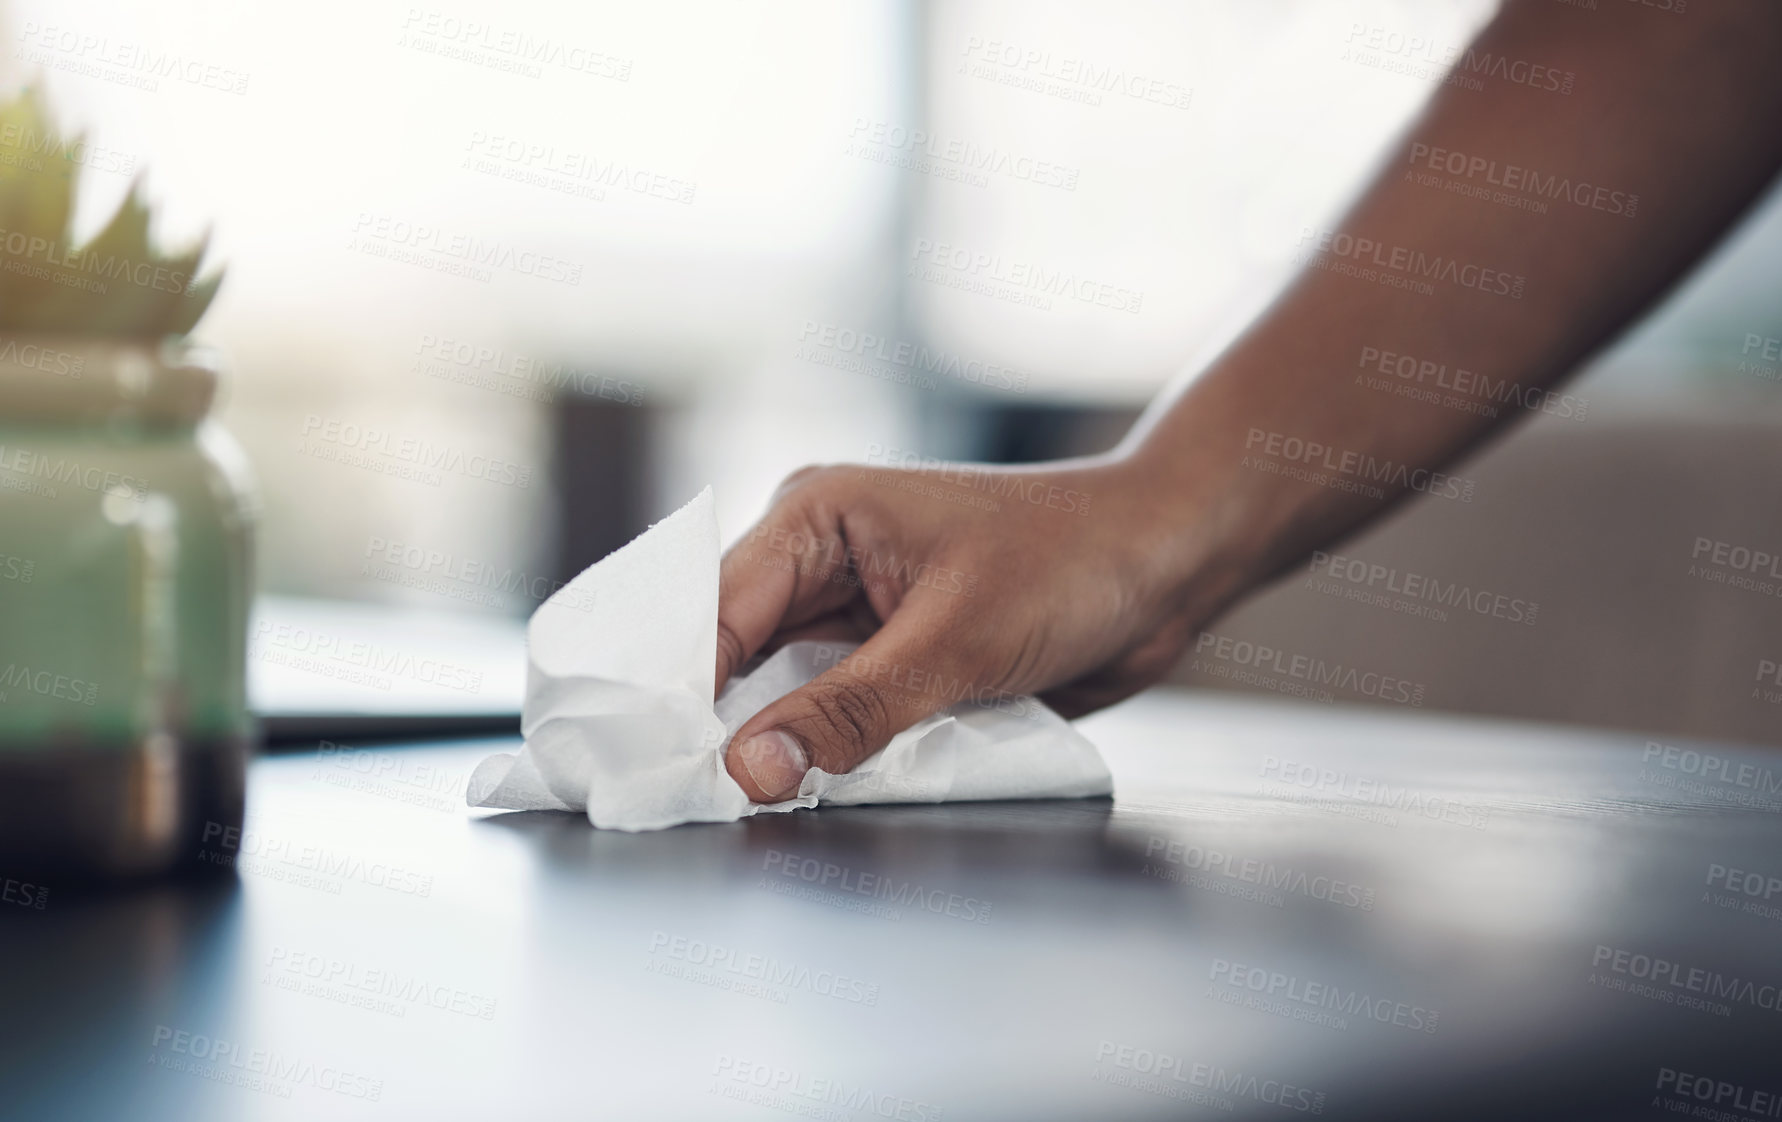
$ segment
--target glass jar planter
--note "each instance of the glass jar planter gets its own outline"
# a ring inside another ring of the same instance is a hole
[[[245,690],[246,635],[252,586],[251,541],[258,514],[244,455],[209,416],[219,374],[205,354],[183,345],[76,339],[0,338],[0,877],[145,874],[203,862],[202,854],[242,823],[245,766],[253,734]]]

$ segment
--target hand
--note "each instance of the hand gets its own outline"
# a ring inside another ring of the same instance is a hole
[[[727,770],[753,801],[774,802],[794,796],[808,767],[842,774],[884,746],[898,732],[965,697],[985,701],[1035,692],[1068,717],[1123,700],[1169,671],[1219,597],[1206,596],[1198,547],[1136,460],[1075,461],[1032,469],[947,466],[914,471],[843,465],[802,468],[783,483],[763,520],[725,556],[721,569],[717,664],[718,688],[752,656],[802,638],[863,640],[860,650],[758,713],[739,729],[727,756]]]

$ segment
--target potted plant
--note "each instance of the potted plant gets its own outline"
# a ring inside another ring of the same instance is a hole
[[[11,875],[125,874],[166,870],[239,838],[244,770],[252,729],[244,692],[254,502],[240,449],[208,417],[219,379],[213,361],[188,340],[220,285],[221,272],[199,276],[207,239],[167,254],[151,238],[152,215],[137,183],[94,237],[76,242],[71,225],[83,143],[58,131],[37,89],[0,104],[0,527],[0,865]],[[231,864],[233,853],[201,858],[208,864]]]

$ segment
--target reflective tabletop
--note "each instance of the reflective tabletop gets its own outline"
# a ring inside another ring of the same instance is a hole
[[[358,747],[323,744],[253,765],[246,830],[201,840],[219,876],[105,892],[8,880],[0,914],[0,982],[7,1039],[0,1053],[0,1117],[27,1119],[600,1118],[836,1119],[1515,1118],[1778,1117],[1782,1106],[1782,757],[1764,750],[1406,712],[1156,690],[1081,723],[1116,775],[1114,799],[821,809],[636,835],[595,831],[576,814],[475,812],[462,805],[469,770],[512,740]]]

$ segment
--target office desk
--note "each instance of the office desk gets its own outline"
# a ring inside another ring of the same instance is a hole
[[[467,811],[461,797],[468,770],[501,741],[286,755],[256,763],[236,876],[91,897],[52,886],[45,906],[0,908],[6,1033],[0,1116],[36,1119],[885,1118],[976,1119],[1660,1117],[1704,1094],[1746,1117],[1767,1117],[1782,1080],[1782,806],[1782,760],[1758,751],[1394,711],[1157,692],[1084,722],[1117,775],[1114,800],[828,809],[638,835],[594,831],[577,815]]]

